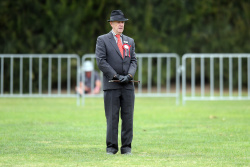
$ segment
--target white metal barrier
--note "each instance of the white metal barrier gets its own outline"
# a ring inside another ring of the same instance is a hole
[[[135,78],[136,79],[141,81],[141,84],[135,84],[135,95],[138,97],[176,97],[176,104],[180,103],[179,102],[180,82],[180,72],[179,68],[180,64],[180,60],[178,55],[174,53],[146,53],[140,54],[136,54],[138,67],[138,69]],[[82,63],[87,60],[91,60],[96,67],[96,61],[95,54],[85,54],[82,58]],[[82,100],[82,104],[84,104],[84,97],[103,97],[102,93],[98,95],[90,95],[84,94]],[[156,87],[153,87],[153,75],[157,76],[157,82],[155,83]],[[162,67],[166,68],[164,70],[165,74],[163,79],[162,77]],[[94,82],[90,82],[92,83],[91,89],[93,90],[94,86],[93,86]],[[144,84],[146,87],[141,86]],[[93,80],[93,74],[91,78]],[[156,69],[153,68],[156,67]]]
[[[185,54],[182,58],[182,101],[184,105],[186,101],[193,100],[197,100],[195,101],[202,100],[250,100],[250,54]],[[238,90],[236,96],[233,90],[233,74],[237,74],[238,78]],[[247,79],[247,94],[242,94],[242,79]],[[205,74],[208,73],[208,78],[210,83],[209,92],[205,92]],[[197,85],[195,77],[200,76],[200,89],[198,94],[196,91]],[[191,84],[187,83],[186,75],[190,70],[191,67],[191,73],[189,73],[191,76]],[[219,70],[219,77],[215,79],[214,72],[215,70]],[[225,82],[228,82],[228,94],[226,93],[225,88]],[[243,68],[247,70],[246,75],[243,76],[242,70]],[[228,68],[224,68],[225,61],[228,61]],[[233,62],[237,61],[237,65],[234,69]],[[224,76],[229,76],[227,81]],[[187,94],[187,89],[188,91],[191,87],[189,94]],[[218,88],[214,87],[217,82]],[[199,70],[195,67],[200,66]],[[196,60],[201,61],[198,64]],[[215,67],[215,60],[217,64]],[[205,70],[209,68],[211,70]]]
[[[0,71],[0,97],[77,97],[75,93],[71,91],[71,87],[76,85],[72,85],[72,83],[77,84],[80,77],[76,75],[72,76],[72,69],[77,71],[80,66],[80,59],[78,55],[74,54],[0,54],[1,66]],[[66,75],[67,85],[66,92],[62,92],[61,83],[62,76],[65,77]],[[55,90],[53,89],[52,82],[53,77],[57,77],[57,83]],[[8,91],[4,86],[4,82],[9,79]],[[38,85],[34,85],[34,75],[38,80]],[[56,63],[57,69],[52,69],[52,63]],[[67,66],[66,71],[62,71],[62,65]],[[14,87],[14,82],[18,82],[18,87]],[[9,78],[5,76],[9,72]],[[47,83],[43,82],[48,79]],[[20,67],[13,68],[18,65]],[[24,66],[28,64],[28,67]],[[46,74],[43,72],[46,71]]]
[[[193,100],[250,100],[250,54],[185,54],[182,58],[182,65],[181,67],[178,54],[158,53],[137,54],[138,68],[135,79],[141,81],[141,84],[135,85],[135,93],[137,97],[175,97],[177,105],[179,103],[180,85],[180,73],[182,70],[182,101],[184,105],[186,101]],[[78,55],[72,54],[0,54],[0,97],[76,97],[79,105],[81,97],[72,90],[72,86],[79,86],[80,59]],[[92,61],[97,71],[101,74],[97,67],[96,62],[95,54],[87,54],[82,57],[82,63],[88,59]],[[104,97],[102,92],[97,95],[91,95],[83,94],[82,99],[82,105],[85,97]],[[67,78],[67,88],[61,88],[61,82],[62,76]],[[57,78],[57,85],[52,85],[52,80]],[[236,83],[233,84],[233,76],[238,78]],[[72,68],[76,71],[76,75],[72,76]],[[39,80],[35,86],[33,83],[35,78]],[[66,70],[62,71],[62,65],[67,66]],[[237,83],[237,92],[232,90]],[[215,70],[218,70],[218,76],[215,76]],[[228,68],[226,68],[225,62],[228,62]],[[187,75],[190,75],[190,80],[187,80]],[[91,85],[91,89],[94,90],[94,85]],[[18,88],[14,85],[18,82]],[[209,82],[209,88],[205,85]],[[4,84],[7,80],[9,85]],[[156,81],[152,78],[156,76]],[[196,77],[199,77],[199,83]],[[94,79],[92,74],[92,80]],[[82,76],[83,80],[85,76]],[[248,90],[243,90],[243,88]]]

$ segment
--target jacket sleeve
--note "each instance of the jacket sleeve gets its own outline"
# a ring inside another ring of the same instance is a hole
[[[131,59],[130,66],[128,72],[130,74],[134,77],[135,74],[137,69],[137,62],[135,50],[135,44],[133,39],[131,54]]]
[[[96,46],[96,52],[95,50],[97,64],[99,68],[103,73],[109,80],[113,79],[114,75],[115,77],[116,72],[109,64],[106,60],[107,60],[106,55],[106,47],[105,43],[100,35],[97,39]]]

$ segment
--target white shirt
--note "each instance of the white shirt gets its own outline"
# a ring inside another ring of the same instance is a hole
[[[114,34],[116,33],[112,30],[111,31],[116,42],[116,44],[118,40],[116,36],[114,36],[118,34]],[[122,44],[123,44],[123,42],[122,38],[123,34],[120,35],[120,36]]]

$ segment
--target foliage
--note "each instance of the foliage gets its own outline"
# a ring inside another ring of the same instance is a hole
[[[246,0],[237,1],[237,0],[228,1],[224,0],[205,0],[201,1],[181,0],[129,0],[125,1],[119,0],[115,1],[111,0],[93,0],[73,1],[65,0],[55,1],[45,0],[35,1],[27,0],[17,1],[1,0],[0,5],[0,53],[75,53],[81,56],[86,53],[95,53],[95,48],[96,38],[100,35],[110,31],[110,26],[107,22],[113,9],[121,9],[129,20],[125,26],[125,34],[134,38],[136,43],[136,52],[141,53],[177,53],[181,56],[185,53],[249,53],[250,49],[249,45],[250,41],[250,2]],[[156,78],[153,78],[155,83]]]

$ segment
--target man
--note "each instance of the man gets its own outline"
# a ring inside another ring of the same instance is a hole
[[[94,67],[91,61],[85,61],[82,67],[80,75],[80,80],[79,87],[75,87],[76,93],[80,94],[78,95],[83,95],[83,93],[88,94],[98,94],[100,92],[101,88],[101,81],[99,75],[95,70],[94,72]],[[91,87],[92,73],[94,73],[93,76],[94,85],[94,89],[91,90]],[[85,75],[84,82],[83,84],[82,77],[84,75]]]
[[[121,10],[113,10],[111,13],[110,20],[108,20],[112,28],[112,29],[108,34],[102,35],[97,38],[96,49],[96,54],[97,64],[99,68],[103,73],[103,82],[104,98],[105,114],[107,123],[106,146],[106,150],[107,154],[116,154],[118,151],[118,133],[119,111],[121,108],[121,118],[122,122],[121,137],[121,141],[122,145],[120,150],[122,154],[131,154],[131,146],[133,135],[133,124],[134,102],[134,85],[131,81],[135,75],[137,67],[137,63],[135,51],[135,44],[133,39],[129,37],[122,34],[124,29],[124,25],[127,20]],[[111,80],[116,80],[116,82],[108,82]]]

